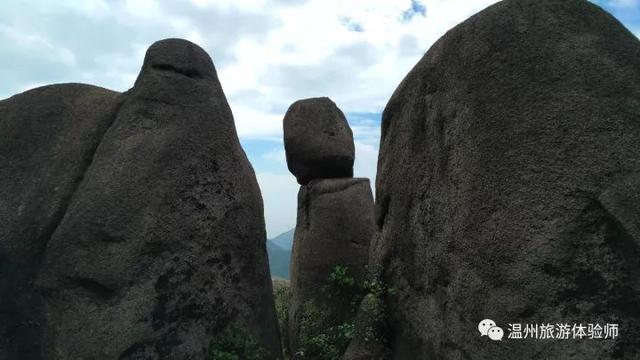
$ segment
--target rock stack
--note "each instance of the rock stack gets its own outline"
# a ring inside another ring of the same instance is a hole
[[[131,91],[121,94],[85,85],[58,85],[32,90],[0,102],[0,223],[0,332],[0,359],[42,358],[49,359],[180,359],[205,358],[209,343],[230,326],[244,327],[275,359],[281,355],[266,252],[262,201],[255,175],[239,143],[231,113],[210,57],[199,46],[183,40],[169,39],[155,43],[148,49],[140,75]]]
[[[614,18],[590,2],[579,0],[505,0],[468,19],[438,40],[402,82],[384,109],[376,191],[376,219],[383,250],[377,254],[384,266],[384,281],[396,288],[396,294],[387,298],[393,359],[640,359],[640,265],[640,41]],[[510,325],[552,324],[554,338],[518,339],[517,326],[510,330]],[[596,327],[595,338],[558,339],[558,324]],[[504,332],[504,340],[495,342],[477,331],[481,320],[492,319]],[[618,325],[620,334],[603,339],[606,324]],[[516,339],[507,337],[514,329]]]
[[[354,145],[352,132],[343,114],[329,98],[312,98],[298,101],[291,105],[284,118],[284,137],[288,167],[302,185],[298,195],[298,210],[291,265],[291,299],[289,317],[290,354],[297,354],[299,327],[305,304],[311,303],[331,313],[326,316],[334,322],[345,322],[350,315],[349,304],[343,303],[345,299],[330,297],[325,292],[329,275],[337,266],[349,269],[347,275],[360,282],[366,277],[369,245],[374,228],[373,200],[369,180],[353,178]]]

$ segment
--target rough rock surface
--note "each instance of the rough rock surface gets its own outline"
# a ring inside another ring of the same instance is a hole
[[[575,0],[505,0],[470,18],[438,40],[398,87],[384,111],[377,181],[376,220],[387,254],[378,254],[385,266],[384,279],[398,290],[389,299],[394,359],[516,359],[636,359],[640,357],[640,306],[640,207],[640,42],[614,18],[590,2]],[[615,340],[504,340],[499,344],[479,335],[476,325],[484,318],[492,319],[508,333],[508,323],[618,323],[621,335]]]
[[[0,102],[0,359],[36,358],[39,341],[32,294],[32,284],[48,240],[63,217],[71,197],[81,180],[103,135],[113,120],[120,101],[119,94],[102,88],[78,84],[63,84],[42,87],[25,92]]]
[[[301,187],[298,196],[298,210],[291,265],[291,291],[292,295],[289,312],[289,333],[291,354],[296,354],[300,309],[308,301],[314,301],[320,306],[327,306],[333,313],[328,317],[340,323],[344,322],[347,309],[340,303],[341,299],[329,298],[323,289],[327,282],[330,272],[337,266],[348,267],[348,274],[358,281],[365,279],[367,275],[366,267],[370,240],[375,229],[373,200],[369,180],[360,178],[348,178],[344,179],[326,179],[314,180]]]
[[[71,154],[84,152],[76,171],[61,177],[67,204],[49,228],[15,236],[9,243],[47,242],[35,283],[42,357],[49,359],[181,359],[204,358],[209,342],[229,325],[234,324],[247,328],[274,356],[280,356],[280,347],[266,253],[262,200],[254,173],[238,141],[232,116],[210,58],[200,47],[184,40],[168,39],[153,44],[147,52],[142,70],[133,88],[125,94],[117,115],[109,117],[108,129],[101,137],[95,128],[86,135],[74,124],[60,131],[84,140],[69,144]],[[72,122],[84,114],[65,99],[72,115],[68,120]],[[4,162],[14,158],[15,146],[10,146],[2,152]],[[39,114],[32,119],[18,116],[11,121],[39,121]],[[88,141],[94,137],[101,138],[95,151],[84,150],[98,144]],[[20,183],[12,183],[17,191],[28,192]],[[12,204],[7,212],[20,211],[19,204]],[[96,104],[93,111],[108,114]],[[38,185],[48,192],[48,181]],[[46,164],[58,171],[65,171],[54,164]],[[28,167],[39,165],[34,161]]]
[[[311,180],[315,179],[353,177],[354,145],[352,132],[342,111],[327,97],[306,99],[297,101],[290,106],[286,113],[283,121],[285,150],[289,170],[294,174],[301,185],[305,185]]]

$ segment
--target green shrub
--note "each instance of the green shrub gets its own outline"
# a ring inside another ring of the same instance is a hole
[[[355,279],[348,274],[348,267],[344,266],[336,265],[332,270],[329,275],[329,282],[335,285],[336,287],[346,289],[351,289],[355,284]]]
[[[365,343],[369,343],[386,344],[386,337],[388,330],[386,324],[386,315],[383,302],[380,298],[371,293],[362,300],[360,306],[357,321],[357,327],[355,335],[359,340]]]
[[[280,283],[276,284],[274,281],[273,292],[274,290],[274,297],[276,312],[281,338],[281,344],[285,358],[289,358],[288,349],[289,345],[288,341],[289,341],[288,335],[289,331],[288,327],[289,315],[289,305],[291,296],[291,292],[288,283]]]
[[[359,282],[350,274],[348,266],[336,266],[328,273],[326,284],[319,284],[323,289],[328,301],[323,300],[318,302],[310,300],[301,305],[297,312],[297,351],[294,358],[300,360],[340,360],[354,337],[367,343],[385,344],[387,335],[386,318],[383,299],[387,294],[393,294],[395,290],[388,288],[381,280],[374,280]],[[290,292],[287,288],[274,290],[276,298],[276,308],[280,324],[281,333],[284,338],[288,333],[288,317]],[[360,308],[361,312],[357,330],[356,327],[356,316]],[[366,295],[368,301],[363,302]]]
[[[313,301],[305,302],[299,311],[298,351],[295,358],[299,359],[336,360],[340,359],[354,336],[355,325],[354,321],[358,306],[364,294],[362,284],[358,284],[356,280],[350,275],[348,267],[338,265],[333,268],[328,275],[327,282],[324,286],[324,292],[331,301],[327,302],[332,308],[323,308]]]
[[[307,301],[302,307],[300,311],[298,351],[296,355],[296,359],[339,360],[353,337],[354,329],[354,325],[353,321],[344,322],[337,325],[329,325],[337,319],[330,319],[328,309],[321,309],[313,301]]]
[[[269,359],[269,352],[259,344],[255,338],[245,329],[237,326],[232,325],[210,343],[209,350],[209,360],[264,360]]]
[[[397,289],[388,287],[386,284],[378,279],[373,279],[375,280],[365,281],[362,285],[362,292],[364,295],[371,294],[377,298],[382,298],[388,295],[394,295]]]

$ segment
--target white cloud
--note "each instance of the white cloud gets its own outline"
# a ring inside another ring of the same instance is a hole
[[[125,7],[126,11],[135,16],[145,18],[157,18],[157,17],[166,15],[168,14],[162,14],[161,10],[157,1],[153,0],[125,0]]]
[[[274,161],[279,163],[282,165],[286,166],[286,154],[284,150],[273,150],[262,154],[263,159]]]
[[[81,2],[74,1],[72,6],[75,6],[86,14],[90,16],[95,16],[99,17],[107,15],[110,9],[109,5],[106,1],[102,0],[85,0]]]
[[[281,130],[275,126],[268,126],[278,114],[282,116],[288,105],[300,98],[329,95],[345,112],[380,112],[396,86],[432,43],[448,29],[477,11],[495,2],[495,0],[425,0],[426,16],[416,14],[407,22],[402,21],[402,14],[411,7],[411,1],[365,1],[311,0],[301,5],[274,9],[270,13],[281,21],[282,26],[271,28],[262,39],[245,38],[234,47],[235,61],[219,71],[221,81],[229,97],[233,99],[236,94],[246,92],[262,94],[269,99],[242,97],[242,106],[250,106],[253,112],[250,120],[236,115],[238,121],[255,124],[251,128],[251,136],[280,136]],[[353,23],[358,25],[354,32]],[[269,11],[267,5],[262,10]]]
[[[375,183],[378,153],[378,146],[370,145],[357,141],[355,142],[356,158],[354,168],[354,177],[362,177],[369,178],[373,189]]]
[[[370,144],[377,143],[380,137],[380,128],[377,123],[372,122],[360,122],[354,123],[352,120],[351,126],[355,140]]]
[[[5,42],[13,46],[18,47],[31,52],[35,55],[40,53],[45,54],[51,59],[57,62],[62,66],[74,66],[76,63],[76,58],[74,53],[66,47],[59,47],[52,44],[43,36],[22,31],[18,28],[0,24],[0,41]]]
[[[297,195],[299,188],[294,176],[288,174],[277,174],[266,172],[256,174],[263,198],[265,215],[265,219],[267,226],[267,233],[269,238],[274,237],[295,227],[296,216],[297,212]]]
[[[237,131],[240,137],[247,139],[255,139],[253,138],[281,141],[282,137],[282,115],[264,112],[250,108],[238,102],[230,100],[230,104],[233,113]]]
[[[146,0],[122,0],[118,1],[90,0],[78,5],[75,1],[46,1],[40,2],[28,1],[2,6],[0,18],[4,31],[11,30],[11,37],[2,41],[2,46],[28,46],[32,53],[45,50],[69,70],[65,72],[53,65],[42,69],[61,81],[77,81],[90,80],[97,85],[122,91],[126,90],[133,84],[127,82],[139,71],[142,55],[138,49],[164,37],[182,37],[200,43],[214,58],[224,88],[237,119],[240,136],[280,137],[282,131],[277,123],[289,104],[300,98],[316,96],[328,96],[341,105],[344,112],[379,112],[401,79],[433,42],[449,28],[495,0],[424,0],[425,16],[417,13],[407,22],[401,18],[411,7],[411,0],[356,0],[352,1],[330,0],[293,1],[289,0],[193,0],[189,2]],[[0,86],[0,93],[18,92],[27,84],[50,79],[38,79],[25,68],[23,78],[7,79]],[[260,95],[253,97],[241,96],[249,92]]]

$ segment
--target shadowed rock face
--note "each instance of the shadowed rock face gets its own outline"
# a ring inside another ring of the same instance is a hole
[[[378,164],[376,217],[381,239],[388,251],[377,253],[385,265],[384,279],[398,290],[389,300],[395,359],[528,358],[562,359],[573,358],[639,358],[640,240],[640,42],[611,16],[589,2],[573,0],[506,0],[463,22],[438,41],[400,84],[384,111],[381,150]],[[620,333],[618,340],[548,341],[506,340],[497,344],[477,333],[478,321],[489,317],[507,332],[508,323],[619,323]]]
[[[25,92],[0,102],[0,359],[33,358],[37,356],[39,347],[37,320],[34,308],[32,285],[48,241],[64,215],[72,196],[91,162],[92,156],[102,137],[114,119],[121,98],[118,93],[92,86],[77,84],[62,84],[43,87]]]
[[[123,102],[116,114],[112,115],[94,153],[88,150],[90,163],[77,171],[80,177],[58,225],[49,231],[45,252],[34,284],[39,295],[41,351],[44,358],[182,359],[204,358],[209,342],[231,323],[245,327],[276,356],[281,355],[267,260],[262,201],[254,173],[238,141],[232,116],[209,56],[196,45],[183,40],[171,39],[157,42],[150,47],[134,88],[122,96]],[[33,240],[17,234],[16,243]],[[5,159],[14,158],[11,146]],[[79,131],[73,126],[65,132]]]
[[[283,123],[284,131],[284,139],[288,168],[296,177],[299,184],[304,185],[313,179],[334,178],[349,178],[353,177],[354,145],[352,132],[342,111],[327,97],[299,100],[292,104],[285,115]]]
[[[291,287],[292,293],[289,316],[289,332],[292,354],[296,354],[300,308],[307,301],[314,301],[320,306],[325,306],[330,310],[329,318],[335,320],[335,325],[345,322],[352,306],[348,303],[340,303],[351,299],[338,299],[328,297],[324,289],[331,271],[337,266],[345,266],[349,268],[349,275],[358,281],[364,280],[367,274],[366,268],[370,240],[374,229],[373,197],[368,178],[328,179],[314,180],[300,189],[298,196],[298,211],[291,265]]]

